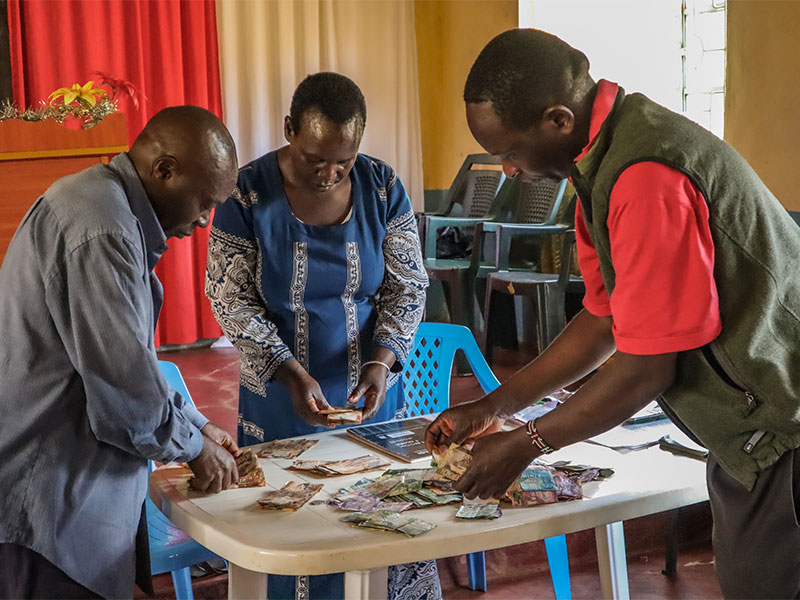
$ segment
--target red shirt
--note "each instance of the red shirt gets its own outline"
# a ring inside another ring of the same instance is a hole
[[[683,351],[699,347],[713,340],[722,331],[714,272],[714,246],[710,231],[708,206],[700,192],[684,174],[659,162],[639,162],[624,170],[611,190],[608,221],[612,259],[616,275],[615,288],[610,297],[605,290],[596,253],[578,203],[576,211],[576,228],[578,261],[586,286],[584,306],[592,315],[613,317],[613,333],[618,350],[632,354],[647,355]],[[590,122],[590,141],[576,161],[587,153],[610,111],[617,93],[617,84],[600,79]]]

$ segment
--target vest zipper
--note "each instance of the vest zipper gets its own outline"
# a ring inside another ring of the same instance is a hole
[[[745,396],[750,412],[754,410],[758,404],[754,394],[735,381],[724,369],[711,349],[709,344],[701,349],[709,364],[712,368],[729,386],[742,392]],[[742,448],[745,453],[751,454],[758,442],[762,439],[766,432],[765,430],[757,430],[749,438]]]

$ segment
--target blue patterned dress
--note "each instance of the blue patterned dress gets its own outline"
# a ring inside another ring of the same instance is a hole
[[[221,328],[240,354],[239,444],[247,445],[326,430],[307,424],[295,414],[287,388],[273,379],[275,370],[292,356],[316,379],[330,405],[343,406],[359,379],[361,363],[370,359],[376,344],[390,348],[397,355],[399,367],[406,359],[423,312],[427,283],[412,207],[402,184],[388,164],[359,153],[350,174],[352,210],[348,219],[340,225],[316,226],[303,223],[292,212],[283,188],[276,150],[241,168],[235,193],[216,210],[209,242],[206,293]],[[407,599],[440,597],[435,562],[390,568],[390,597]],[[334,598],[343,596],[342,575],[312,577],[269,577],[269,598]],[[390,374],[387,384],[386,399],[373,421],[385,421],[402,415],[405,411],[399,373]]]

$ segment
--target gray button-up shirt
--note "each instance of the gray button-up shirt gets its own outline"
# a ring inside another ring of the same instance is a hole
[[[166,239],[131,160],[123,153],[106,165],[99,165],[56,181],[30,209],[17,230],[0,269],[0,330],[3,340],[0,352],[0,542],[17,543],[41,554],[82,585],[105,597],[126,597],[132,595],[135,565],[134,542],[147,486],[147,458],[163,462],[195,459],[202,447],[201,428],[208,420],[170,389],[160,373],[154,348],[154,327],[161,300],[161,287],[152,270],[166,248]]]

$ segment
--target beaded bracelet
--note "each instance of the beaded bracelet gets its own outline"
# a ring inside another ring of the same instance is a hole
[[[391,367],[386,363],[382,361],[376,360],[372,360],[362,363],[361,368],[362,369],[366,366],[372,364],[377,364],[382,366],[386,368],[387,369],[387,373],[391,373]]]
[[[546,442],[538,431],[536,427],[535,419],[527,422],[526,428],[532,444],[543,454],[548,454],[554,452],[556,449],[551,446]]]

